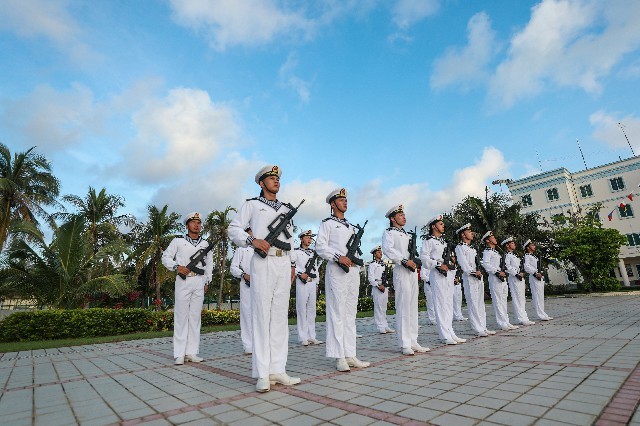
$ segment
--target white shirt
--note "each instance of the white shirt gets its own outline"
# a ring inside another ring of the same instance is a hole
[[[242,279],[244,273],[251,275],[250,271],[251,259],[254,254],[254,250],[252,246],[246,247],[238,247],[235,252],[231,262],[230,268],[230,272],[234,277]]]
[[[509,251],[505,256],[505,269],[507,270],[508,274],[514,276],[520,273],[520,258],[513,253]]]
[[[279,215],[288,213],[291,210],[286,205],[278,201],[270,201],[260,197],[247,200],[241,207],[236,216],[229,225],[228,234],[231,240],[240,247],[247,247],[249,244],[249,235],[244,229],[250,227],[256,239],[264,239],[269,233],[268,227]],[[284,243],[293,244],[293,224],[291,220],[287,225],[287,229],[292,236],[288,239],[283,232],[279,235],[277,239]]]
[[[420,255],[420,259],[425,267],[431,270],[442,264],[443,260],[443,253],[447,244],[443,238],[437,238],[431,235],[427,239],[423,240]]]
[[[296,276],[297,274],[298,280],[301,274],[306,272],[306,266],[308,262],[314,255],[314,250],[310,249],[304,249],[301,247],[297,247],[292,253],[292,262],[295,262]],[[319,279],[318,274],[318,269],[322,259],[317,258],[314,266],[311,272],[316,274],[316,278],[309,277],[307,283],[310,283]]]
[[[367,273],[369,282],[371,286],[376,287],[382,283],[382,277],[385,267],[382,261],[378,262],[379,261],[372,261],[368,266]]]
[[[457,260],[460,267],[464,273],[469,274],[475,274],[476,270],[476,256],[477,252],[474,248],[465,243],[460,243],[455,248]]]
[[[406,262],[409,257],[409,251],[408,246],[411,237],[403,228],[391,227],[384,231],[382,239],[382,251],[395,265],[401,265]]]
[[[532,254],[528,253],[527,252],[524,256],[524,270],[529,274],[535,274],[539,272],[541,273],[542,272],[538,270],[538,258]]]
[[[347,254],[347,244],[352,235],[358,232],[357,228],[349,223],[346,219],[342,220],[334,216],[332,216],[322,221],[319,229],[315,245],[316,251],[320,257],[328,261],[338,261],[339,257]]]
[[[166,268],[170,270],[175,270],[179,266],[186,266],[191,260],[189,258],[201,249],[206,249],[209,243],[200,237],[195,245],[189,241],[193,241],[187,236],[184,237],[177,237],[173,239],[162,255],[161,261]],[[212,253],[210,250],[202,261],[196,266],[205,270],[203,275],[206,284],[212,281],[213,261]]]
[[[500,253],[496,250],[491,248],[486,248],[483,253],[482,264],[483,268],[490,274],[494,275],[498,272],[500,272],[500,265],[501,257]]]

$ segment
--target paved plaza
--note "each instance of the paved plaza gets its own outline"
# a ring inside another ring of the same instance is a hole
[[[294,387],[274,386],[269,393],[255,393],[255,380],[250,377],[252,357],[243,355],[238,331],[203,334],[200,354],[207,360],[200,364],[173,365],[171,338],[164,338],[0,354],[0,425],[31,425],[174,424],[301,425],[332,424],[352,426],[398,424],[471,425],[640,424],[637,407],[640,396],[640,294],[546,299],[546,311],[556,319],[484,338],[474,337],[467,321],[453,323],[458,336],[469,339],[465,345],[443,346],[437,337],[435,326],[426,325],[425,312],[420,312],[420,343],[433,349],[428,353],[402,357],[396,345],[396,334],[376,334],[371,318],[358,320],[358,331],[365,336],[358,340],[358,358],[373,362],[371,367],[338,374],[334,361],[324,357],[325,346],[299,346],[295,326],[290,327],[290,344],[287,368],[290,375],[301,377],[302,383]],[[487,305],[489,328],[496,328],[491,305]],[[324,340],[324,324],[318,324],[318,338]]]

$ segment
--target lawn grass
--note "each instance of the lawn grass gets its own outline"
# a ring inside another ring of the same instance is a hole
[[[164,337],[169,337],[173,335],[173,331],[157,331],[155,332],[143,332],[112,336],[104,336],[80,338],[15,342],[0,342],[0,353],[16,352],[43,349],[78,346],[105,343],[109,343],[134,340],[149,339]],[[201,334],[225,331],[233,331],[241,329],[239,324],[231,324],[227,325],[213,326],[202,327]],[[357,312],[357,318],[373,317],[373,311]],[[316,316],[316,322],[326,322],[326,316]],[[296,318],[289,318],[289,325],[296,325]],[[395,311],[390,310],[386,313],[390,315],[395,314]]]

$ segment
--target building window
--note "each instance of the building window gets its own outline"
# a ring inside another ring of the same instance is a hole
[[[637,276],[639,276],[640,278],[640,264],[638,264],[637,266],[636,264],[636,268]]]
[[[531,196],[532,195],[528,194],[521,197],[522,202],[522,206],[525,207],[531,206],[533,205]]]
[[[612,191],[620,191],[625,189],[625,185],[623,180],[622,177],[615,177],[617,178],[610,179],[610,184]]]
[[[625,265],[626,270],[628,278],[629,277],[633,277],[633,270],[632,265]]]
[[[548,201],[554,201],[559,199],[559,196],[557,188],[551,188],[546,191]]]
[[[584,198],[591,197],[593,196],[593,192],[592,188],[590,184],[586,184],[588,185],[580,186],[579,188],[581,195]]]
[[[626,204],[624,207],[618,206],[618,207],[620,218],[623,218],[634,217],[632,208],[630,204]]]
[[[634,247],[635,246],[640,246],[640,234],[636,233],[631,233],[633,234],[626,234],[626,236],[628,240],[628,246]]]

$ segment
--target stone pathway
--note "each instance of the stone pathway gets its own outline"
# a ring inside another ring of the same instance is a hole
[[[419,343],[432,349],[430,353],[402,356],[396,346],[396,334],[376,334],[371,318],[358,320],[358,331],[365,336],[358,340],[358,358],[373,362],[370,368],[343,373],[336,372],[334,362],[324,357],[325,346],[298,346],[295,327],[290,327],[289,375],[302,377],[302,384],[292,387],[274,386],[269,393],[255,393],[255,380],[250,377],[251,357],[243,355],[239,332],[225,332],[203,335],[200,354],[207,360],[200,364],[173,365],[171,339],[165,338],[0,354],[0,423],[4,425],[31,425],[175,424],[300,425],[331,424],[354,426],[372,424],[497,425],[601,425],[628,424],[639,426],[640,376],[640,295],[546,299],[546,309],[556,319],[484,338],[474,337],[467,322],[454,322],[457,334],[470,340],[458,346],[443,346],[438,340],[435,327],[426,325],[425,313],[421,311]],[[490,328],[495,328],[491,306],[487,306]],[[324,340],[324,324],[318,324],[318,338]]]

